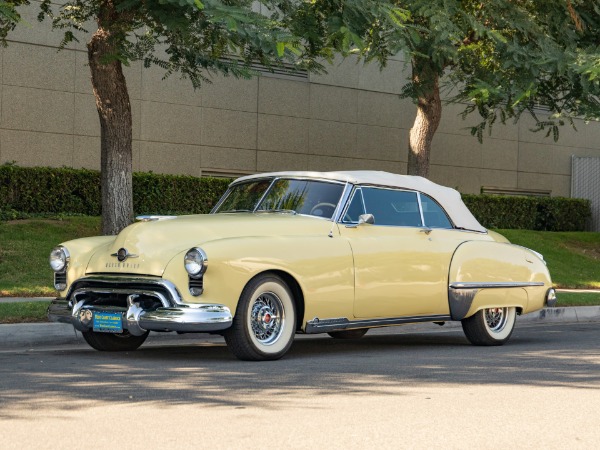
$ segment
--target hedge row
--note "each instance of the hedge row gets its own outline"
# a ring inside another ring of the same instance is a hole
[[[12,165],[2,165],[0,169],[0,220],[27,217],[31,215],[64,215],[79,214],[96,216],[101,214],[100,172],[84,169],[54,168],[25,168]],[[185,214],[209,212],[230,183],[232,179],[220,178],[163,175],[148,173],[133,173],[134,208],[135,214]]]
[[[586,225],[591,215],[591,206],[589,200],[557,197],[535,197],[484,195],[467,195],[461,195],[464,202],[481,224],[487,228],[516,229],[523,229],[549,231],[582,231],[586,229]]]
[[[36,215],[70,215],[74,214],[101,215],[100,188],[100,172],[85,169],[53,168],[25,168],[12,165],[2,165],[0,169],[0,220],[20,218]],[[490,228],[503,228],[557,231],[573,231],[584,230],[588,219],[592,215],[589,201],[580,199],[537,197],[520,197],[481,195],[463,195],[463,200],[483,226]],[[209,212],[225,190],[232,179],[218,178],[163,175],[149,173],[133,173],[134,207],[136,214],[184,214]]]

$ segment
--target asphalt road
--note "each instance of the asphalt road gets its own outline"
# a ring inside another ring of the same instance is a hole
[[[503,347],[475,347],[468,344],[460,329],[403,327],[370,333],[359,341],[337,341],[327,337],[308,336],[297,339],[290,353],[281,361],[262,363],[241,362],[233,358],[220,339],[199,338],[182,341],[179,346],[154,344],[130,353],[100,353],[79,345],[57,348],[20,349],[0,351],[0,445],[1,449],[88,448],[277,448],[503,448],[598,448],[600,441],[600,328],[598,323],[561,324],[545,323],[518,326],[510,342]]]

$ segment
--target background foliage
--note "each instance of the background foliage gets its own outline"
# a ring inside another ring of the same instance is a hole
[[[101,214],[100,193],[100,173],[94,170],[62,168],[26,168],[8,164],[0,167],[0,221],[47,215],[80,215],[97,216]],[[586,222],[591,215],[591,208],[588,200],[565,198],[533,197],[519,197],[488,195],[464,195],[462,199],[484,227],[556,231],[580,231],[585,229]],[[232,179],[222,178],[180,176],[149,173],[133,173],[134,209],[136,214],[191,214],[208,213],[225,191]]]

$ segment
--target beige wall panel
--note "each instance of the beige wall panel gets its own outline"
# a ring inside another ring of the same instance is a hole
[[[75,92],[80,93],[91,95],[93,94],[91,79],[91,74],[88,62],[87,52],[79,51],[75,51],[75,73],[74,88]]]
[[[141,103],[141,128],[140,139],[148,141],[178,143],[197,145],[201,143],[202,115],[202,110],[198,107],[143,101]]]
[[[38,22],[37,17],[40,11],[40,2],[33,0],[29,6],[24,6],[17,8],[22,18],[23,22],[14,29],[9,35],[11,41],[39,44],[58,47],[65,33],[58,30],[52,32],[51,25],[51,20],[45,19],[42,23]]]
[[[403,173],[403,163],[362,159],[347,158],[331,156],[309,155],[308,166],[308,170],[317,171],[361,170],[379,170],[397,173]]]
[[[57,167],[66,166],[71,167],[73,163],[73,136],[69,134],[65,134],[43,133],[28,131],[2,130],[0,137],[0,147],[2,150],[2,163],[14,161],[21,166],[46,166]]]
[[[257,159],[256,150],[252,150],[220,147],[206,147],[202,147],[201,163],[203,170],[216,169],[220,169],[245,172],[255,172],[257,169]]]
[[[220,146],[232,148],[239,148],[256,149],[257,141],[257,114],[237,111],[203,108],[202,117],[202,144],[208,146]]]
[[[300,81],[293,81],[265,76],[261,76],[258,81],[259,90],[258,93],[258,112],[267,114],[300,117],[309,117],[310,111],[310,104],[309,83]]]
[[[535,172],[548,174],[553,173],[554,167],[554,159],[558,148],[541,144],[520,142],[519,147],[519,151],[518,170],[521,172]]]
[[[597,145],[592,145],[589,138],[591,133],[583,121],[576,121],[576,126],[578,131],[576,131],[568,124],[559,128],[559,140],[555,143],[552,133],[546,138],[547,129],[536,132],[531,131],[535,126],[535,120],[528,114],[523,114],[519,122],[519,138],[521,142],[536,143],[545,145],[549,147],[560,146],[585,147],[597,147]],[[540,112],[539,119],[543,120],[548,116]]]
[[[360,66],[358,89],[390,93],[396,94],[400,94],[402,88],[410,79],[410,75],[411,71],[410,66],[406,67],[405,63],[400,61],[390,60],[384,69],[380,70],[379,63],[374,62]]]
[[[300,171],[308,170],[308,161],[309,155],[304,154],[258,151],[257,154],[257,171],[262,172],[276,171],[293,170],[302,170]]]
[[[414,105],[408,100],[403,100],[394,94],[389,94],[366,91],[358,91],[358,122],[364,124],[409,129],[411,128],[414,121],[416,111]]]
[[[100,170],[101,164],[101,142],[99,137],[95,136],[76,136],[74,138],[73,165],[74,168],[83,168],[96,170]],[[134,156],[134,163],[135,161],[135,154]]]
[[[476,138],[471,137],[471,141],[470,146],[476,148],[481,148],[482,160],[481,168],[501,170],[511,170],[516,171],[518,166],[518,154],[519,146],[518,141],[512,140],[495,139],[489,138],[484,139],[483,144],[479,144]]]
[[[249,80],[241,79],[237,79],[234,77],[214,76],[211,83],[204,83],[199,90],[202,96],[202,107],[227,109],[250,112],[257,112],[257,106],[258,86],[259,82],[257,76]]]
[[[310,118],[317,119],[342,122],[356,123],[358,118],[357,109],[357,101],[358,91],[354,89],[342,88],[326,85],[310,84]]]
[[[89,136],[100,136],[100,124],[95,102],[95,97],[91,95],[87,95],[76,93],[75,98],[74,132],[75,135]]]
[[[74,118],[74,93],[9,86],[5,85],[2,92],[2,116],[1,127],[5,128],[65,134],[72,134]]]
[[[518,172],[518,188],[526,190],[530,189],[535,190],[547,190],[551,191],[553,188],[553,179],[554,175],[548,174],[544,174],[532,172]]]
[[[182,79],[176,72],[164,80],[165,71],[157,66],[152,66],[148,68],[141,71],[141,99],[147,101],[195,106],[201,106],[202,102],[201,90],[194,90],[189,79]]]
[[[469,167],[480,168],[482,164],[482,146],[473,141],[472,137],[459,135],[447,134],[437,132],[433,140],[430,157],[431,157],[431,164],[464,167]]]
[[[442,110],[442,117],[438,131],[450,134],[458,134],[471,136],[471,128],[478,125],[481,121],[481,117],[476,111],[471,113],[464,120],[460,114],[465,110],[465,105],[461,103],[447,104],[443,103]],[[500,119],[493,125],[491,135],[488,129],[484,130],[483,139],[484,145],[488,139],[500,139],[517,141],[519,138],[519,124],[513,124],[512,120],[507,120],[506,124],[501,124]],[[477,142],[477,138],[473,135],[473,139]]]
[[[316,120],[310,120],[310,134],[309,138],[311,155],[312,154],[347,157],[357,157],[357,126],[354,124]]]
[[[482,186],[488,187],[511,188],[517,188],[518,182],[517,172],[510,170],[504,170],[482,169],[480,172],[480,178]]]
[[[462,193],[479,194],[481,189],[481,176],[480,169],[472,168],[442,166],[433,164],[430,167],[430,179],[435,182],[458,190]]]
[[[552,180],[552,196],[567,197],[571,197],[571,176],[559,175],[553,175]]]
[[[2,80],[3,84],[72,92],[74,87],[75,69],[75,51],[71,50],[58,51],[54,48],[13,42],[4,50],[3,61]]]
[[[403,129],[371,126],[369,125],[357,125],[357,157],[364,159],[382,160],[393,161],[407,161],[408,157],[408,131]]]
[[[140,170],[144,172],[152,172],[164,174],[182,174],[196,176],[201,176],[201,146],[196,146],[155,142],[148,142],[142,141],[140,144]]]
[[[328,62],[324,61],[322,63],[327,73],[323,74],[309,74],[309,79],[311,83],[324,84],[343,87],[358,88],[361,67],[363,63],[357,62],[356,58],[352,57],[345,59],[338,55],[335,58],[331,66]]]
[[[258,114],[258,150],[282,151],[288,153],[300,153],[307,154],[309,147],[309,119],[281,116]]]

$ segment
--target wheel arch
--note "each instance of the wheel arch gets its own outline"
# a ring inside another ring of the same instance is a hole
[[[296,331],[301,330],[304,320],[305,305],[304,300],[304,294],[300,285],[294,276],[287,272],[279,269],[270,269],[258,273],[248,280],[244,286],[244,288],[254,280],[257,278],[262,276],[275,275],[283,280],[288,287],[290,289],[296,310],[296,323],[295,327]],[[242,296],[243,288],[239,295]],[[237,313],[237,307],[236,309],[236,315]]]

